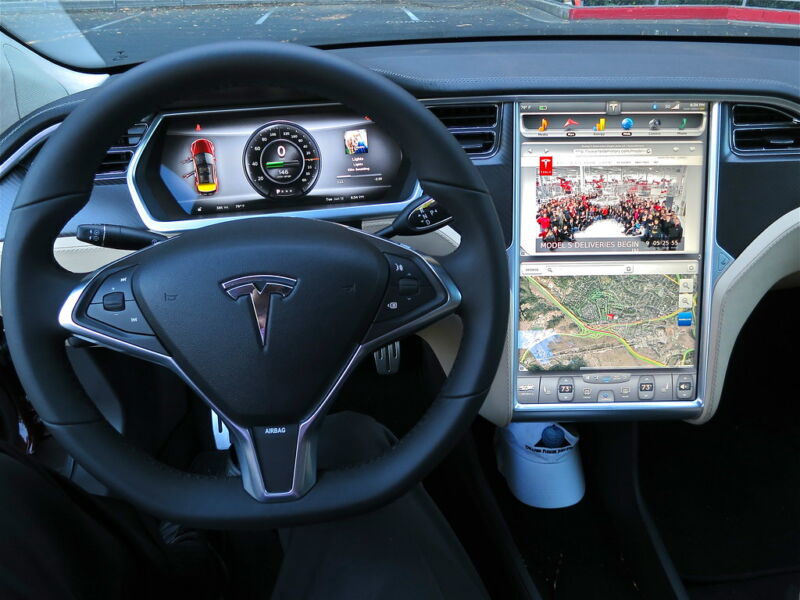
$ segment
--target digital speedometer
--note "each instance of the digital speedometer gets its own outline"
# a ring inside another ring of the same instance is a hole
[[[245,148],[244,157],[244,166],[249,182],[262,195],[269,198],[286,198],[306,195],[313,187],[320,171],[320,156],[318,148],[314,140],[308,132],[299,126],[286,122],[273,122],[265,125],[250,137]]]

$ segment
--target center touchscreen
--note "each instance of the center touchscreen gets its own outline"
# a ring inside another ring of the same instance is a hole
[[[607,402],[693,399],[696,374],[705,175],[707,102],[652,101],[648,102],[525,102],[520,105],[520,192],[517,235],[519,252],[517,332],[517,403]]]

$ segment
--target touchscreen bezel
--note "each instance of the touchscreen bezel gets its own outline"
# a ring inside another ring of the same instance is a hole
[[[518,362],[519,310],[521,254],[520,247],[522,170],[521,166],[522,148],[523,138],[521,120],[521,104],[525,102],[592,101],[608,101],[609,96],[550,96],[531,98],[518,98],[514,108],[514,209],[513,242],[509,250],[509,263],[512,274],[512,299],[508,367],[511,371],[511,390],[515,419],[574,418],[583,415],[593,418],[604,413],[610,415],[642,411],[662,412],[669,416],[692,417],[702,412],[709,336],[708,330],[714,277],[713,266],[716,249],[715,231],[716,221],[716,178],[719,147],[719,104],[702,97],[677,96],[666,98],[638,95],[614,96],[614,100],[632,100],[660,102],[671,100],[707,102],[707,125],[704,136],[704,164],[701,187],[702,201],[699,255],[676,253],[668,259],[680,260],[697,259],[699,264],[700,285],[698,291],[698,316],[694,363],[693,367],[659,368],[648,372],[664,374],[687,372],[694,374],[696,395],[693,400],[645,401],[610,403],[584,403],[577,401],[561,404],[526,404],[518,402],[517,393],[520,376]],[[573,371],[542,371],[539,376],[576,376],[584,373]],[[592,256],[571,254],[558,257],[559,262],[580,262]],[[636,373],[636,369],[624,368],[608,368],[602,372]],[[635,254],[629,255],[615,255],[619,261],[642,259]],[[597,260],[606,260],[613,257],[598,254]],[[541,254],[537,259],[546,260]],[[634,139],[631,143],[642,142]]]

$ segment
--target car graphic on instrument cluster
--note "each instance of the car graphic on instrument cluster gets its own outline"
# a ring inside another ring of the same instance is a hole
[[[195,188],[200,194],[207,195],[212,195],[218,191],[218,184],[214,144],[209,139],[197,139],[191,145],[191,153],[194,166],[194,172]]]

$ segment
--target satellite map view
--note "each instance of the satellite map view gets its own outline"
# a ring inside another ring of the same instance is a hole
[[[637,275],[525,276],[520,277],[520,307],[518,342],[520,371],[534,372],[607,368],[664,367],[689,366],[694,362],[696,308],[695,276],[687,274],[643,274]]]

